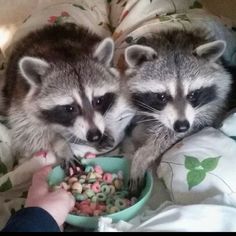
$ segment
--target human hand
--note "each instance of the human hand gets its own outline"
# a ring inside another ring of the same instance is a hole
[[[32,184],[28,192],[28,195],[26,200],[25,207],[39,207],[45,210],[54,218],[60,228],[63,224],[68,214],[72,209],[75,203],[75,200],[72,194],[61,188],[54,191],[50,191],[48,186],[47,179],[48,175],[51,170],[51,166],[45,166],[34,174],[32,181]]]

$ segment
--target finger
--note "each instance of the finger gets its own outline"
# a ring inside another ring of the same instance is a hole
[[[73,209],[76,201],[75,202],[75,198],[70,192],[66,192],[69,194],[70,201],[69,206],[70,211]]]
[[[32,192],[33,190],[34,194],[38,194],[42,195],[48,192],[48,181],[47,179],[49,174],[52,169],[52,167],[50,166],[45,166],[36,172],[33,176],[31,190]]]
[[[47,178],[49,174],[52,169],[52,167],[50,166],[44,166],[44,167],[40,169],[33,175],[32,184],[34,184],[34,182],[38,182],[37,183],[41,182],[45,182],[45,181]]]
[[[69,211],[70,211],[74,208],[75,204],[75,198],[70,192],[66,192],[66,194],[67,194],[69,199],[68,206]]]
[[[70,210],[72,210],[75,204],[75,199],[71,192],[69,192],[63,189],[58,189],[52,193],[50,194],[54,194],[54,197],[55,195],[57,199],[63,199],[65,200],[66,198],[67,202],[69,211]]]

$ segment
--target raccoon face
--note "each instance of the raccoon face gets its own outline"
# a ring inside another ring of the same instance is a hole
[[[120,117],[112,117],[117,114],[116,110],[120,108],[116,107],[122,99],[120,91],[119,73],[113,68],[111,68],[110,64],[113,57],[114,45],[112,39],[104,39],[96,49],[92,57],[84,56],[77,62],[63,62],[49,63],[41,59],[32,57],[23,57],[19,63],[20,73],[30,86],[30,89],[25,99],[24,104],[26,110],[29,116],[34,120],[42,122],[57,133],[63,136],[69,141],[78,144],[83,144],[90,145],[100,150],[104,150],[111,149],[117,141],[113,134],[116,132],[121,132],[121,130],[114,131],[111,122],[115,122]]]
[[[130,68],[126,72],[129,79],[128,86],[130,93],[130,98],[134,107],[142,114],[153,118],[175,132],[182,133],[189,131],[194,126],[204,126],[212,123],[218,111],[222,108],[225,98],[229,91],[231,81],[230,77],[216,61],[223,53],[225,49],[225,45],[224,41],[216,41],[199,46],[193,53],[185,54],[180,51],[158,55],[156,51],[150,47],[137,45],[130,46],[126,49],[125,56],[126,61]]]

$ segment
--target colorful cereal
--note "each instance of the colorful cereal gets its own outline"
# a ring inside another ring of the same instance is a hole
[[[58,186],[52,186],[53,189],[56,189],[60,187],[65,189],[73,194],[76,200],[75,206],[71,212],[72,214],[84,216],[99,216],[108,214],[112,214],[119,211],[131,206],[137,202],[137,198],[128,198],[129,195],[124,183],[123,178],[123,172],[119,171],[116,173],[109,173],[104,171],[99,165],[94,166],[88,165],[84,168],[77,168],[77,172],[70,168],[69,171],[69,176],[65,177],[64,181]]]

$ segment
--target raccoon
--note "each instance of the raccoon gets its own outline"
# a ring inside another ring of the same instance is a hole
[[[132,45],[126,48],[125,53],[125,59],[128,66],[126,71],[127,81],[127,86],[129,93],[129,100],[137,112],[132,122],[133,128],[131,137],[133,145],[134,154],[132,157],[132,161],[130,173],[130,190],[135,192],[142,183],[143,177],[146,171],[154,161],[159,162],[162,154],[178,141],[185,137],[198,131],[207,126],[217,126],[218,122],[226,107],[226,103],[232,82],[231,76],[223,67],[221,61],[222,56],[226,47],[225,41],[215,39],[202,29],[188,30],[173,29],[160,32],[144,39],[141,45]]]
[[[6,82],[3,89],[5,104],[9,118],[9,124],[11,128],[13,153],[20,158],[28,159],[36,152],[43,150],[54,152],[59,161],[73,159],[73,154],[70,143],[79,145],[85,152],[90,150],[96,154],[100,154],[108,152],[117,146],[124,134],[124,130],[130,119],[126,114],[128,110],[125,98],[121,92],[120,76],[117,70],[112,67],[112,62],[114,50],[114,42],[110,37],[103,39],[85,29],[72,23],[68,23],[61,25],[48,25],[36,31],[30,33],[19,41],[15,46],[8,61],[6,71]]]

